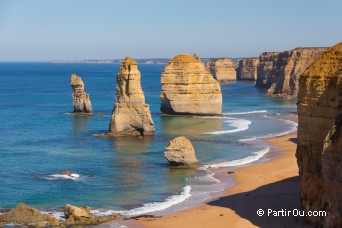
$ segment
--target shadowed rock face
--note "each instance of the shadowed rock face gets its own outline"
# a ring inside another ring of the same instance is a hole
[[[149,105],[145,104],[145,99],[140,82],[141,75],[138,69],[137,62],[129,57],[126,57],[121,64],[116,83],[116,103],[112,113],[111,123],[109,129],[110,133],[114,136],[135,135],[154,135],[154,124],[150,112]]]
[[[278,59],[279,52],[263,52],[259,57],[259,64],[257,70],[257,76],[256,87],[265,88],[269,88],[270,86],[270,79],[273,73],[273,70]]]
[[[182,136],[171,140],[165,150],[164,154],[170,165],[170,166],[179,167],[195,167],[199,165],[199,163],[196,157],[194,148],[189,140]]]
[[[342,42],[325,51],[313,64],[312,63],[300,78],[299,82],[298,105],[299,122],[298,129],[298,143],[296,155],[298,162],[300,178],[301,194],[301,202],[302,206],[305,211],[326,211],[328,216],[316,217],[306,217],[310,222],[314,223],[316,227],[342,227]]]
[[[216,80],[221,81],[229,81],[236,80],[236,71],[231,60],[227,58],[221,58],[217,59],[213,59],[206,63],[206,68],[213,76]]]
[[[236,71],[237,75],[237,79],[242,80],[257,80],[257,70],[259,62],[259,58],[245,58],[239,61],[239,65]]]
[[[73,91],[72,94],[74,110],[74,112],[89,113],[93,112],[92,111],[92,106],[89,95],[88,94],[84,92],[84,84],[81,78],[76,75],[77,74],[72,74],[70,77],[70,83]]]
[[[222,95],[220,86],[218,81],[214,79],[212,75],[206,70],[204,64],[197,59],[187,54],[180,54],[169,61],[169,64],[166,66],[161,78],[162,90],[160,95],[161,101],[161,112],[168,114],[180,114],[203,115],[218,115],[222,114]]]

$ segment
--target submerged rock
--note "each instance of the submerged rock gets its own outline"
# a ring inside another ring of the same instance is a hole
[[[342,42],[325,51],[315,62],[311,64],[300,78],[299,84],[298,103],[298,144],[296,154],[299,170],[301,196],[300,194],[302,208],[306,211],[324,211],[328,214],[325,216],[313,216],[305,217],[316,227],[342,227]]]
[[[154,135],[154,125],[148,104],[145,104],[145,97],[140,82],[141,75],[138,66],[137,62],[127,56],[121,63],[120,70],[117,76],[116,85],[116,102],[112,114],[109,130],[110,134],[114,136],[135,135],[133,136]]]
[[[236,71],[231,60],[227,58],[219,58],[217,59],[212,59],[208,62],[206,64],[206,68],[213,76],[216,80],[221,81],[229,81],[236,80],[237,76],[236,75]]]
[[[0,220],[4,223],[25,224],[23,225],[33,224],[40,225],[44,224],[48,226],[49,225],[54,225],[59,224],[58,220],[46,214],[41,213],[40,211],[23,203],[19,203],[14,209],[12,209],[3,215],[0,215]]]
[[[237,75],[237,79],[240,80],[251,80],[256,81],[257,79],[257,70],[259,62],[259,58],[255,57],[256,58],[245,58],[239,61],[239,65],[237,69],[236,68]]]
[[[72,177],[72,174],[66,169],[65,168],[61,174],[62,175],[66,175],[70,177]]]
[[[166,66],[161,78],[162,90],[160,95],[161,101],[161,112],[168,114],[176,114],[207,115],[222,115],[222,95],[220,85],[206,69],[203,63],[197,59],[187,54],[180,54],[169,61],[169,64]]]
[[[88,94],[84,92],[84,84],[81,78],[76,75],[77,74],[72,74],[70,77],[70,83],[73,91],[72,94],[74,110],[75,113],[91,113],[92,111],[92,106],[89,95]]]
[[[196,157],[194,148],[192,144],[189,140],[182,136],[171,140],[168,145],[165,149],[164,155],[165,157],[168,161],[170,165],[170,166],[179,167],[195,167],[199,165],[199,162]]]

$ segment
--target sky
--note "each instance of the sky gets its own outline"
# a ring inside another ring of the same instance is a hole
[[[155,57],[168,58],[175,56],[180,53],[197,53],[202,57],[247,57],[258,56],[265,51],[280,51],[289,50],[297,47],[320,46],[331,46],[342,41],[342,0],[336,0],[225,0],[131,0],[60,0],[56,1],[38,0],[0,0],[0,61],[38,61],[122,58],[128,56],[135,58],[151,58]]]

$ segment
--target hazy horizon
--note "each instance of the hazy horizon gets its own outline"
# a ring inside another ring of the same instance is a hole
[[[293,0],[279,2],[267,0],[261,1],[246,0],[242,1],[232,1],[216,0],[208,2],[201,2],[192,0],[163,2],[157,0],[120,2],[105,0],[100,2],[75,0],[71,1],[62,0],[57,2],[38,0],[29,1],[9,0],[1,0],[0,5],[0,62],[28,62],[65,60],[64,61],[91,59],[121,59],[127,56],[137,59],[160,58],[171,58],[181,53],[198,54],[203,58],[226,57],[236,58],[245,57],[256,57],[266,51],[280,51],[289,50],[299,47],[325,47],[334,45],[342,40],[342,15],[339,11],[342,7],[342,2],[335,0],[322,1],[314,0],[297,1]]]

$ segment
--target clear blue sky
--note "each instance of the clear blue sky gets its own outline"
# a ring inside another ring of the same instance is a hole
[[[191,53],[196,52],[203,57],[219,57],[223,56],[236,57],[257,56],[264,51],[278,51],[291,49],[302,46],[329,46],[342,41],[342,0],[336,0],[204,0],[96,0],[60,0],[56,1],[40,0],[0,0],[0,61],[31,61],[54,60],[96,59],[121,58],[128,55],[134,58],[165,57],[171,57],[184,52]]]

